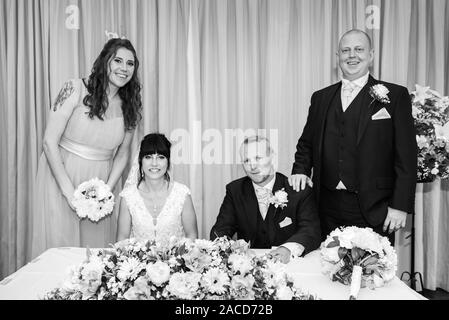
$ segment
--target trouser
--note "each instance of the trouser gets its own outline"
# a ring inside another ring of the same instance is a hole
[[[338,227],[345,226],[369,227],[379,234],[388,238],[394,247],[394,233],[383,232],[383,221],[381,225],[374,226],[370,225],[361,212],[358,195],[354,192],[343,190],[331,190],[323,186],[320,190],[320,201],[319,206],[322,235],[322,241],[324,241],[329,233]]]

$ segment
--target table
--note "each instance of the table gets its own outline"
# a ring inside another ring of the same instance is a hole
[[[0,282],[0,299],[7,300],[35,300],[41,298],[45,293],[58,286],[66,279],[69,267],[84,261],[86,257],[86,248],[53,248],[46,251],[34,260]],[[319,251],[310,252],[306,257],[292,260],[287,266],[287,270],[293,277],[296,285],[308,292],[317,295],[320,299],[347,300],[349,295],[349,287],[337,282],[333,282],[320,272],[320,262]],[[359,300],[421,300],[425,298],[410,288],[396,277],[387,287],[374,289],[362,288],[359,293]],[[268,250],[256,250],[256,254],[263,254]],[[91,249],[92,252],[99,249]]]

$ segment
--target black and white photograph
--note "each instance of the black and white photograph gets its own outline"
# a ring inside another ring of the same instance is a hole
[[[282,309],[272,300],[449,300],[449,40],[449,0],[0,0],[0,300],[172,300],[166,312],[168,317],[279,316]],[[300,307],[302,301],[290,302],[288,308]]]

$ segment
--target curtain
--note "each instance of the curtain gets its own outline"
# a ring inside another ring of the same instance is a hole
[[[1,0],[0,5],[0,79],[3,84],[0,94],[1,110],[0,147],[2,151],[0,162],[0,279],[28,262],[30,232],[33,211],[30,202],[38,157],[42,151],[42,140],[50,105],[65,80],[72,78],[87,77],[94,60],[106,41],[105,29],[126,36],[134,44],[141,64],[139,75],[143,86],[143,119],[135,133],[132,148],[134,154],[141,138],[149,132],[158,131],[167,135],[173,143],[172,177],[190,187],[198,219],[200,237],[208,239],[210,229],[214,223],[225,192],[225,184],[244,175],[239,162],[238,146],[245,135],[258,132],[269,137],[277,151],[276,162],[278,171],[288,175],[291,170],[296,143],[304,126],[312,93],[339,80],[340,75],[336,55],[339,37],[350,28],[363,28],[372,38],[376,56],[371,71],[374,77],[403,85],[413,92],[415,83],[428,85],[446,96],[449,92],[448,74],[449,58],[449,3],[443,0],[166,0],[95,0]],[[399,272],[409,269],[410,224],[398,235]],[[447,189],[439,188],[436,192],[447,194]]]

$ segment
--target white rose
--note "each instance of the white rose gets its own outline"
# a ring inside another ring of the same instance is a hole
[[[376,85],[375,85],[373,89],[377,92],[378,95],[382,97],[386,97],[389,92],[389,91],[384,85],[380,84]]]
[[[280,201],[278,202],[284,203],[288,202],[288,194],[284,191],[282,190],[278,190],[280,191],[275,192],[275,197]]]
[[[240,271],[240,274],[244,275],[245,274],[249,272],[252,268],[251,260],[246,256],[244,256],[236,254],[231,254],[229,257],[228,261],[232,264],[232,269],[235,271]]]
[[[151,282],[153,282],[156,286],[160,286],[164,283],[168,281],[170,277],[170,267],[165,263],[161,261],[157,261],[156,263],[150,264],[146,267],[146,271],[149,278]]]

